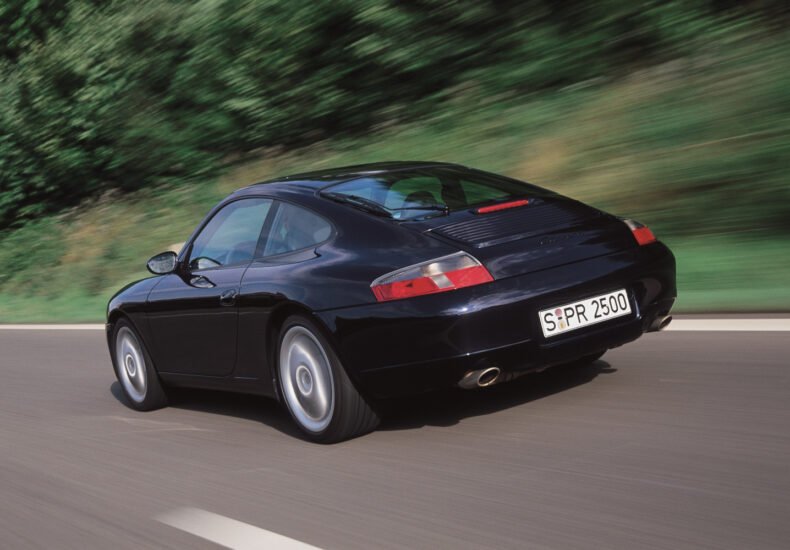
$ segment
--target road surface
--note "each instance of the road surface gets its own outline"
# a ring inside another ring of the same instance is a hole
[[[329,447],[300,441],[286,414],[273,402],[254,397],[196,391],[179,391],[171,408],[138,414],[124,405],[112,373],[102,331],[0,330],[0,548],[218,548],[217,543],[242,547],[300,547],[299,543],[324,548],[762,548],[790,548],[790,332],[662,332],[613,351],[587,369],[549,371],[481,392],[449,392],[389,403],[383,427],[371,435]]]

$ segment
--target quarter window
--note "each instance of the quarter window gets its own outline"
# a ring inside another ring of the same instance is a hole
[[[286,203],[280,203],[268,235],[264,252],[264,256],[272,256],[303,249],[316,245],[328,239],[331,233],[331,225],[322,218],[305,209]]]
[[[253,259],[262,228],[272,204],[271,199],[251,198],[232,202],[216,213],[195,239],[190,256],[190,268],[199,269],[246,263]]]

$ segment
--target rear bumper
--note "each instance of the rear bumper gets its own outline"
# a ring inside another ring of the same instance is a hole
[[[407,300],[321,312],[317,314],[333,334],[338,352],[352,379],[370,396],[382,397],[421,392],[453,385],[469,370],[495,365],[507,373],[519,373],[558,364],[633,341],[649,329],[654,320],[669,313],[676,297],[674,256],[665,245],[654,244],[465,289]],[[627,288],[634,311],[631,315],[545,339],[539,325],[539,310],[618,289]]]

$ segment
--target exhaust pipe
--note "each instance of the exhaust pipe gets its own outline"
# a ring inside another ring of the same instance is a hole
[[[664,330],[671,322],[673,318],[671,315],[667,315],[656,318],[651,325],[648,331],[651,332]]]
[[[501,373],[501,369],[498,367],[487,367],[487,368],[470,371],[466,373],[458,383],[459,387],[466,389],[471,389],[490,386],[497,382]]]

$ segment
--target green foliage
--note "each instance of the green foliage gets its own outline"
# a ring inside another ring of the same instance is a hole
[[[107,299],[124,283],[147,275],[143,263],[150,256],[185,240],[204,214],[223,195],[246,184],[289,172],[386,159],[439,159],[460,162],[530,180],[620,214],[647,222],[678,257],[679,311],[787,310],[790,306],[786,223],[790,216],[786,168],[788,159],[785,73],[774,71],[778,46],[770,42],[749,47],[742,45],[707,61],[705,70],[696,65],[663,65],[594,88],[568,89],[522,102],[501,101],[481,106],[458,103],[412,124],[403,124],[361,137],[351,137],[276,154],[238,164],[223,177],[105,196],[62,214],[42,216],[17,229],[0,232],[0,321],[101,320]]]
[[[48,32],[61,25],[67,15],[69,2],[65,0],[4,0],[0,5],[0,58],[14,61],[23,53],[44,41]]]
[[[208,175],[222,166],[222,161],[259,148],[301,146],[331,138],[360,135],[375,129],[435,115],[459,98],[478,104],[501,100],[517,101],[563,86],[620,75],[634,67],[661,62],[701,49],[707,41],[766,20],[758,11],[718,2],[662,2],[654,0],[639,3],[532,0],[421,0],[405,2],[390,0],[325,0],[314,2],[235,0],[144,0],[137,2],[82,0],[11,0],[0,9],[3,56],[0,102],[0,227],[68,207],[112,189],[131,190]],[[775,20],[785,15],[782,3],[760,2],[758,8]]]
[[[788,308],[786,236],[790,226],[790,73],[784,67],[790,54],[787,1],[740,2],[727,0],[658,1],[506,0],[321,0],[314,2],[238,0],[6,0],[0,7],[0,268],[0,320],[99,320],[108,295],[122,283],[144,275],[144,259],[185,238],[204,213],[224,192],[260,178],[316,167],[391,159],[435,159],[453,161],[514,175],[649,223],[679,253],[680,308]],[[746,281],[759,281],[745,294]]]

